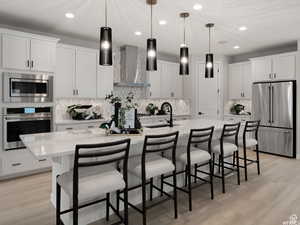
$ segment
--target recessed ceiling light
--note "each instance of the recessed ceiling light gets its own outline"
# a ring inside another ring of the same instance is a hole
[[[143,34],[139,31],[136,31],[134,34],[137,36],[141,36]]]
[[[167,23],[167,21],[165,20],[160,20],[159,23],[161,25],[166,25]]]
[[[73,13],[69,12],[65,14],[65,17],[69,19],[73,19],[75,16]]]
[[[235,49],[239,49],[241,47],[237,45],[233,47]]]
[[[203,6],[202,5],[197,3],[197,5],[196,3],[193,7],[194,10],[198,10],[199,11],[203,9]]]
[[[238,30],[242,31],[246,31],[248,28],[246,26],[242,26],[238,28],[240,29]]]

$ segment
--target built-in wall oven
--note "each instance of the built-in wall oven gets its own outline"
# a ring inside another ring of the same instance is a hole
[[[20,135],[29,134],[42,133],[51,132],[53,127],[52,114],[52,108],[48,107],[24,107],[22,108],[5,108],[3,114],[3,140],[3,148],[6,150],[11,150],[15,149],[24,148],[24,146],[20,138]]]
[[[26,102],[34,103],[53,102],[53,76],[47,75],[42,75],[24,74],[4,72],[3,75],[3,98],[4,102],[9,103],[28,103]]]

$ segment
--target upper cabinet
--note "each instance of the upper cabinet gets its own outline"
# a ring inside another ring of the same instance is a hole
[[[97,90],[97,51],[92,49],[78,48],[74,46],[60,45],[57,49],[57,67],[55,79],[55,97],[75,97],[92,98],[96,98]]]
[[[4,69],[19,70],[23,71],[46,72],[55,72],[56,57],[56,45],[58,40],[49,38],[44,40],[42,36],[37,36],[24,33],[20,32],[6,32],[2,34],[2,66]]]
[[[149,74],[150,92],[149,96],[152,98],[182,98],[183,96],[183,83],[182,76],[179,75],[179,65],[180,64],[171,62],[163,61],[158,61],[158,69],[157,71],[153,71],[148,73]]]
[[[100,66],[99,64],[97,74],[97,97],[100,98],[105,98],[107,94],[111,93],[113,90],[114,75],[113,70],[113,66]]]
[[[89,98],[103,98],[109,93],[113,90],[113,66],[106,67],[98,65],[98,51],[93,49],[89,49],[80,47],[65,45],[59,45],[57,49],[57,66],[55,78],[55,96],[58,98],[74,97]]]
[[[256,58],[251,59],[252,65],[252,69],[254,81],[278,80],[295,79],[296,77],[296,53],[292,52],[293,53],[288,53],[264,57]]]
[[[232,99],[251,99],[252,78],[251,67],[251,63],[249,62],[245,63],[241,63],[231,64],[229,66],[229,98]]]

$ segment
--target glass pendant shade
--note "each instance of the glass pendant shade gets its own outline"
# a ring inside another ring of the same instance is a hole
[[[150,38],[151,39],[147,39],[147,52],[146,69],[148,71],[157,71],[157,54],[156,39]]]
[[[214,70],[213,66],[214,68],[213,64],[214,66],[213,54],[209,53],[210,54],[206,54],[205,72],[205,78],[213,78],[214,76]]]
[[[109,27],[101,27],[100,36],[100,51],[99,64],[103,66],[111,66],[113,62],[112,61],[112,29]]]
[[[181,47],[180,50],[180,75],[189,75],[189,51],[188,47]]]

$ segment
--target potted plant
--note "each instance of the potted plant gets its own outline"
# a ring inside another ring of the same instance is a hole
[[[147,112],[151,115],[155,115],[155,113],[158,109],[158,107],[152,103],[149,103],[146,108],[146,112]]]

